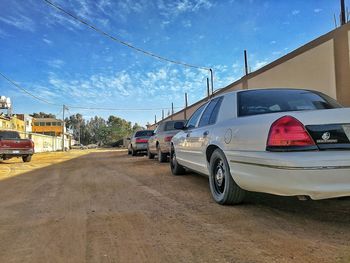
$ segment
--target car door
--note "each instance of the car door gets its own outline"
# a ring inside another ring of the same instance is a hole
[[[176,156],[180,164],[191,169],[193,169],[192,160],[191,161],[192,155],[192,151],[190,147],[191,144],[190,139],[191,134],[194,128],[196,127],[200,117],[207,103],[201,106],[195,111],[187,122],[185,127],[184,130],[177,135],[176,144],[175,146]]]
[[[217,117],[221,104],[223,97],[218,97],[211,100],[202,113],[199,121],[196,128],[192,129],[192,131],[187,139],[189,143],[191,151],[191,158],[192,164],[195,168],[195,170],[199,171],[206,174],[208,173],[206,157],[206,149],[211,138],[212,125],[215,124]]]

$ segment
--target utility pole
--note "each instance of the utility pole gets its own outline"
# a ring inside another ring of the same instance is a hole
[[[209,101],[210,95],[210,89],[209,78],[207,78],[207,95]]]
[[[341,20],[341,26],[346,24],[346,17],[345,4],[345,0],[340,0],[341,8],[341,16],[340,14]]]
[[[212,96],[214,92],[214,86],[213,82],[214,84],[213,77],[213,71],[210,67],[209,71],[210,70],[211,84],[211,92]]]
[[[61,117],[63,117],[62,122],[62,151],[64,151],[65,140],[64,136],[65,130],[65,111],[66,107],[67,106],[63,105],[63,109],[62,112],[63,116]]]
[[[245,71],[245,75],[248,75],[249,74],[248,67],[247,51],[248,50],[244,50],[244,59]]]
[[[158,123],[157,122],[157,118],[155,114],[154,124]]]
[[[187,112],[188,102],[187,93],[185,93],[185,104],[184,115],[184,119],[187,120]]]
[[[171,108],[171,120],[173,120],[174,108],[173,103],[172,101]]]
[[[162,109],[162,121],[164,118],[164,109]]]
[[[79,143],[80,145],[81,143],[81,127],[80,126],[81,126],[79,122]]]

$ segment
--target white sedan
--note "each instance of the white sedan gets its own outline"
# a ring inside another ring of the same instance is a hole
[[[220,204],[236,204],[242,202],[247,191],[262,192],[286,196],[297,196],[301,198],[323,199],[344,196],[350,196],[350,108],[344,108],[333,99],[319,92],[307,90],[293,89],[260,89],[256,90],[245,90],[230,92],[212,99],[203,105],[193,114],[184,127],[175,127],[183,130],[172,138],[171,160],[170,165],[173,174],[177,175],[185,173],[185,168],[209,176],[210,190],[215,201]]]

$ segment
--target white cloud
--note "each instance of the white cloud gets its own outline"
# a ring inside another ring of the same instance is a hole
[[[294,16],[300,14],[300,10],[293,10],[292,12],[292,16],[293,14]]]
[[[282,54],[282,52],[280,51],[274,51],[271,53],[275,56],[278,56]]]
[[[322,12],[322,9],[318,8],[317,8],[313,10],[315,14],[316,13]]]
[[[15,15],[17,16],[0,17],[0,21],[4,23],[17,28],[24,31],[29,31],[34,32],[35,30],[35,25],[32,19],[26,16],[19,14]]]
[[[42,40],[49,45],[53,44],[52,43],[52,41],[46,38],[43,38]]]
[[[252,70],[253,68],[253,72],[254,71],[261,68],[269,63],[267,62],[269,61],[265,61],[266,60],[262,61],[256,61],[254,64]]]
[[[277,41],[273,40],[269,43],[273,45],[277,43]]]
[[[166,2],[162,0],[158,0],[157,5],[158,9],[161,11],[161,15],[162,15],[168,18],[174,18],[181,14],[185,13],[196,12],[202,9],[209,9],[214,5],[208,0],[182,0],[172,1]]]
[[[58,69],[62,68],[62,66],[66,63],[63,60],[59,59],[55,59],[47,61],[47,63],[50,67]]]
[[[183,22],[182,20],[182,25],[186,28],[190,28],[192,25],[191,21],[189,20],[184,20]]]

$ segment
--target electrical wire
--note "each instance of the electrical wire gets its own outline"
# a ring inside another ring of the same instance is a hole
[[[90,28],[98,33],[103,35],[113,40],[114,41],[146,55],[149,56],[153,57],[159,60],[165,61],[171,63],[181,65],[187,67],[206,70],[208,71],[211,69],[209,68],[195,65],[186,63],[181,61],[178,61],[161,56],[156,54],[149,51],[144,50],[140,48],[136,47],[129,43],[124,41],[117,37],[113,36],[98,28],[90,23],[83,20],[70,12],[48,0],[42,0],[52,7],[61,12],[64,13],[75,20],[84,25]]]
[[[164,110],[168,110],[172,108],[170,107],[156,108],[113,108],[93,107],[86,107],[64,104],[64,106],[70,108],[74,109],[91,110],[95,110],[116,111],[147,111]],[[62,107],[62,106],[63,105],[50,102],[40,97],[33,94],[27,90],[22,87],[18,84],[2,73],[0,71],[0,76],[1,76],[11,84],[26,94],[40,101],[50,105]],[[183,107],[174,107],[174,109],[178,109]]]
[[[6,80],[20,90],[30,96],[34,98],[47,104],[58,106],[62,106],[48,101],[42,98],[35,95],[34,95],[25,89],[23,88],[15,82],[0,72],[0,75]]]

